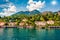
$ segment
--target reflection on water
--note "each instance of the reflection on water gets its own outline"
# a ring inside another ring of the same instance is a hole
[[[31,30],[25,29],[13,28],[0,28],[0,40],[60,40],[60,30],[59,29],[55,29],[54,31],[54,29],[48,30],[43,29],[37,30]]]

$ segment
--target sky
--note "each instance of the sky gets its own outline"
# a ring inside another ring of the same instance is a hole
[[[60,0],[0,0],[0,15],[4,16],[8,16],[20,11],[30,11],[37,10],[41,12],[48,11],[50,11],[55,12],[60,10]]]

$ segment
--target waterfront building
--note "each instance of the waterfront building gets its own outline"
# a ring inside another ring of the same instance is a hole
[[[4,26],[5,24],[5,22],[0,22],[0,26]]]
[[[15,22],[9,22],[8,25],[11,26],[16,26],[17,23]]]
[[[35,24],[39,26],[45,26],[46,24],[46,22],[42,21],[35,21]]]
[[[24,26],[25,22],[21,22],[20,21],[19,26]]]
[[[48,22],[47,20],[47,24],[54,24],[54,21],[53,20],[49,20]]]

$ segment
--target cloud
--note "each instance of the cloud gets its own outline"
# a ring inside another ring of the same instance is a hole
[[[42,2],[40,1],[37,2],[32,0],[29,0],[28,5],[26,7],[29,11],[38,10],[44,7],[45,1]]]
[[[56,2],[55,0],[51,2],[52,5],[56,5],[57,4],[57,0]]]
[[[4,7],[2,12],[0,12],[0,16],[9,16],[15,13],[16,12],[16,8],[15,5],[11,4],[13,3],[8,3],[10,4],[6,7],[9,7],[7,8]]]

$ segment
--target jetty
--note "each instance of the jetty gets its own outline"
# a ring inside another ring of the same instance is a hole
[[[48,28],[54,28],[52,29],[56,28],[59,28],[60,30],[60,26],[48,26]]]
[[[17,28],[17,26],[0,26],[0,28]]]

